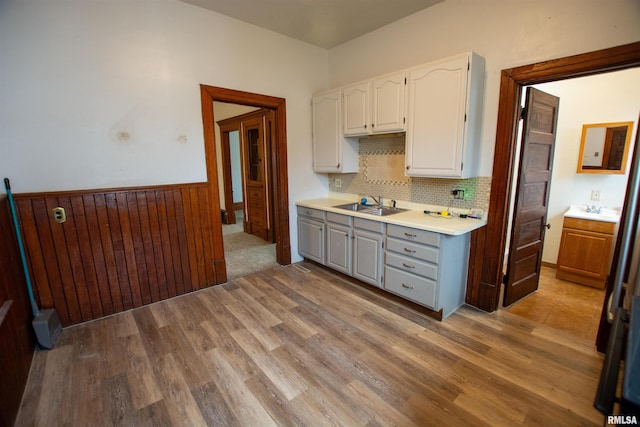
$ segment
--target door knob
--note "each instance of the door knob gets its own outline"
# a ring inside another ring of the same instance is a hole
[[[546,225],[545,223],[545,227],[548,229],[552,228],[551,227],[551,224],[547,223]]]

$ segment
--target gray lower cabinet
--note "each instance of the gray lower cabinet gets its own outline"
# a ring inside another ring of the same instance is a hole
[[[320,210],[308,208],[298,207],[298,251],[302,256],[325,265],[325,212]]]
[[[327,212],[326,232],[327,246],[326,266],[330,267],[348,275],[352,275],[352,241],[353,237],[352,228],[352,217],[350,216]]]
[[[381,288],[383,282],[382,277],[382,270],[383,250],[385,223],[359,218],[354,218],[354,230],[353,269],[352,276],[364,282]]]
[[[387,229],[387,243],[385,251],[385,272],[384,289],[437,311],[441,310],[444,319],[464,303],[470,238],[468,234],[452,236],[390,224]]]
[[[315,209],[298,207],[298,250],[300,255],[372,285],[383,289],[436,311],[442,310],[442,318],[446,318],[464,303],[470,241],[470,233],[455,236],[422,230]]]

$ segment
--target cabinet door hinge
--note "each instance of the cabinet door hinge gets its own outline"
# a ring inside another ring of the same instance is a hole
[[[405,76],[404,81],[405,86],[407,83],[407,79]]]
[[[467,70],[469,71],[470,69],[470,61],[468,60]]]
[[[403,124],[406,124],[406,117],[403,117]]]
[[[384,240],[382,243],[382,247],[384,250]]]
[[[463,171],[464,165],[463,161],[462,163],[461,161],[461,171]]]
[[[465,124],[467,121],[467,115],[465,112],[464,120]]]

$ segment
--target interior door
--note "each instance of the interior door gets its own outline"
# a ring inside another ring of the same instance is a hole
[[[511,240],[505,282],[504,306],[508,306],[536,290],[538,286],[542,252],[545,233],[548,226],[546,222],[555,143],[559,98],[533,88],[527,88],[525,106],[521,150],[512,223]]]

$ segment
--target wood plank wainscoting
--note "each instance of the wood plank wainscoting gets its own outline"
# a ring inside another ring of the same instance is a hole
[[[0,197],[0,379],[0,426],[10,426],[14,424],[28,377],[35,347],[35,338],[31,325],[31,311],[27,293],[25,277],[22,269],[17,241],[15,237],[7,196],[3,194]]]
[[[15,196],[36,297],[42,307],[56,309],[64,327],[83,322],[169,298],[226,281],[226,271],[214,268],[225,262],[214,258],[212,223],[210,215],[209,190],[207,183],[162,186],[21,194]],[[55,223],[51,210],[56,207],[63,207],[66,212],[66,223]]]

